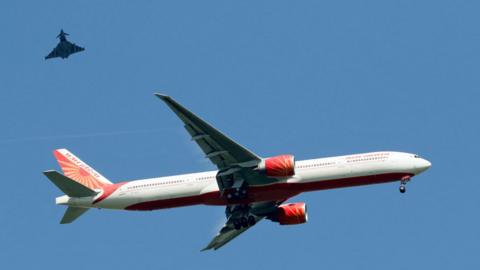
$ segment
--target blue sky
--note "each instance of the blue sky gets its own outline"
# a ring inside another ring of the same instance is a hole
[[[479,145],[479,93],[480,4],[474,1],[211,1],[76,1],[1,1],[0,6],[0,28],[2,33],[0,71],[0,155],[3,198],[0,207],[0,268],[39,268],[180,269],[312,268],[325,269],[475,269],[480,267],[478,256],[480,238],[478,161]],[[58,223],[65,209],[54,204],[54,198],[62,194],[40,173],[47,169],[58,169],[51,150],[66,147],[114,182],[131,179],[209,170],[214,168],[189,139],[180,122],[162,102],[152,95],[157,91],[167,93],[242,144],[262,156],[290,153],[301,159],[379,150],[391,150],[418,153],[434,163],[432,168],[408,184],[406,194],[399,194],[397,183],[309,193],[298,196],[290,201],[305,201],[309,208],[309,223],[287,227],[264,221],[217,252],[198,252],[208,243],[223,220],[224,210],[220,207],[199,206],[142,213],[92,210],[73,224],[62,226]],[[66,60],[57,59],[46,61],[42,58],[58,43],[55,37],[61,28],[71,34],[69,38],[87,50]]]

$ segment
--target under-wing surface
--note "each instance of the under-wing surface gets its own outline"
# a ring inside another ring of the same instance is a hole
[[[63,32],[63,28],[57,37],[61,40],[60,41],[57,45],[45,58],[46,59],[54,58],[59,57],[63,59],[67,58],[72,54],[83,51],[86,49],[84,48],[79,46],[74,43],[72,43],[66,39],[66,36],[70,34]]]

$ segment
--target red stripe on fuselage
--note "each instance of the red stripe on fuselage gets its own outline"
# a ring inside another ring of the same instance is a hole
[[[385,174],[375,175],[328,180],[317,181],[304,183],[279,183],[262,186],[253,186],[248,188],[248,198],[243,200],[233,202],[236,204],[246,204],[254,202],[267,201],[278,201],[287,199],[303,192],[348,187],[397,181],[407,176],[411,177],[414,174],[404,173],[389,173]],[[221,197],[219,191],[207,193],[201,195],[175,198],[169,199],[143,202],[131,205],[125,208],[127,210],[151,210],[186,206],[199,204],[214,205],[225,205],[232,204],[232,202],[228,202],[225,198]]]

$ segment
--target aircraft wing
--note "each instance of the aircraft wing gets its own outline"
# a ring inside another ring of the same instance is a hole
[[[200,251],[204,251],[212,249],[216,250],[218,249],[232,240],[242,233],[250,228],[251,228],[251,226],[237,230],[233,227],[233,222],[230,221],[232,220],[228,220],[219,232],[204,249]],[[265,217],[255,217],[257,223],[263,219]]]
[[[85,50],[85,48],[79,46],[73,43],[71,43],[71,51],[72,55],[74,53],[80,52]]]
[[[249,226],[246,228],[242,227],[242,228],[238,230],[234,228],[234,219],[238,218],[239,215],[231,214],[227,216],[227,221],[217,234],[211,241],[202,251],[210,250],[211,249],[216,250],[223,246],[253,226]],[[277,206],[280,202],[262,202],[258,203],[254,203],[250,205],[251,209],[247,212],[254,216],[255,220],[255,224],[262,220],[270,213],[275,210]],[[226,207],[231,207],[230,205]]]
[[[255,165],[262,160],[260,157],[234,141],[216,129],[168,96],[156,93],[155,95],[165,102],[170,108],[183,122],[186,129],[192,138],[200,147],[207,157],[217,166],[219,170],[225,170],[243,163]]]
[[[53,49],[45,58],[46,59],[48,59],[58,57],[60,56],[58,52],[58,48],[57,47]]]

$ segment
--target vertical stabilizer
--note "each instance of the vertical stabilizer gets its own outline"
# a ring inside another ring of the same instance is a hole
[[[77,157],[66,149],[58,149],[54,150],[54,154],[62,170],[67,177],[91,189],[100,189],[107,185],[113,184],[111,182]]]

